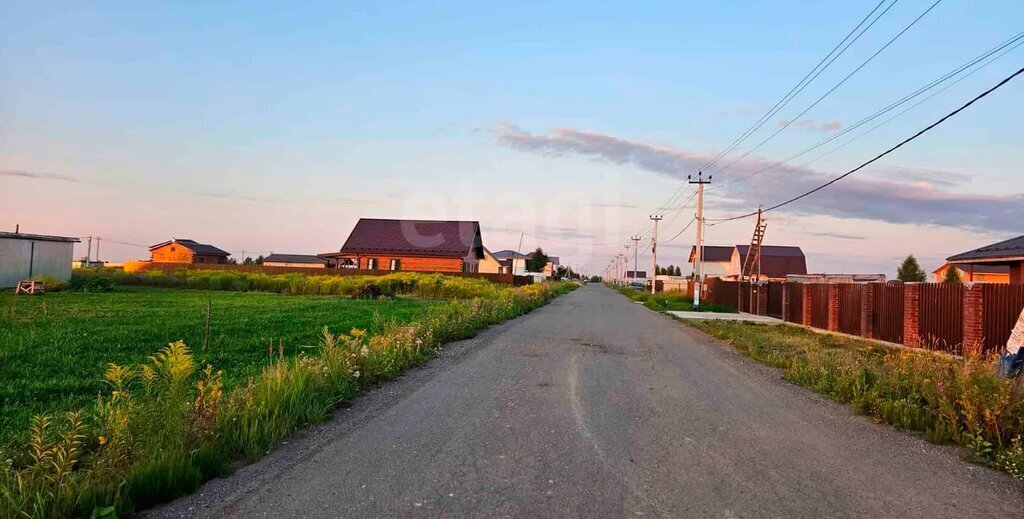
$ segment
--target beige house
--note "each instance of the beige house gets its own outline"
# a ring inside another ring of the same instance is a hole
[[[479,273],[502,273],[502,266],[499,260],[484,246],[484,258],[479,261]]]

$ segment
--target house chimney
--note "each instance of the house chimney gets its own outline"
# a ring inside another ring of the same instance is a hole
[[[16,224],[15,234],[18,234],[20,230],[20,224]]]

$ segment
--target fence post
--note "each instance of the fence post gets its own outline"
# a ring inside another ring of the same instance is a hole
[[[875,305],[875,293],[877,285],[873,283],[869,283],[862,287],[862,292],[860,323],[860,335],[865,338],[874,339],[873,320]]]
[[[812,289],[813,285],[809,283],[800,284],[802,292],[802,298],[801,319],[800,324],[807,326],[810,326],[812,319],[813,305],[812,296],[813,292]]]
[[[757,315],[767,316],[768,299],[770,290],[769,281],[758,282],[757,305]]]
[[[918,283],[904,283],[904,319],[903,344],[909,347],[920,347],[920,295],[921,285]]]
[[[979,283],[966,283],[963,288],[963,303],[962,307],[963,317],[963,332],[962,343],[965,351],[972,347],[976,347],[980,351],[984,344],[984,304],[983,285]]]
[[[830,331],[838,331],[840,328],[839,324],[840,314],[840,296],[839,285],[835,283],[831,283],[827,285],[828,306],[827,323],[827,329]]]
[[[787,282],[782,282],[782,317],[783,321],[790,321],[790,295],[789,291],[790,287]]]

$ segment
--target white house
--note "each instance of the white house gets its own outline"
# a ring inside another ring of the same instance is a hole
[[[17,286],[18,282],[43,276],[51,276],[65,281],[70,279],[72,266],[73,244],[80,241],[79,238],[21,233],[17,232],[0,232],[0,288],[9,288]]]

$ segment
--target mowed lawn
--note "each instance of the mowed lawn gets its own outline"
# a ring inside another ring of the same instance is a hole
[[[128,288],[109,293],[61,292],[32,297],[0,294],[0,445],[26,430],[32,414],[69,410],[91,405],[105,388],[102,377],[108,363],[137,364],[171,341],[184,340],[193,351],[198,362],[223,370],[228,386],[239,383],[268,363],[268,346],[272,340],[276,356],[279,342],[287,355],[293,355],[309,346],[315,346],[325,325],[333,332],[345,332],[354,327],[374,331],[388,320],[404,322],[419,318],[432,302],[405,298],[377,301],[349,299],[335,296],[310,296],[149,288]],[[202,351],[207,301],[213,301],[209,352]]]

